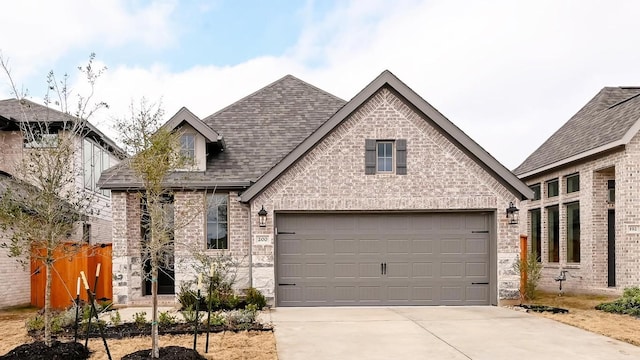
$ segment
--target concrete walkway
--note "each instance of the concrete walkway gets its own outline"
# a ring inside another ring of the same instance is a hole
[[[632,345],[543,318],[509,309],[496,307],[378,307],[374,308],[275,308],[263,319],[274,323],[279,360],[328,359],[378,359],[391,360],[430,359],[475,360],[572,359],[589,360],[640,359],[640,348]]]

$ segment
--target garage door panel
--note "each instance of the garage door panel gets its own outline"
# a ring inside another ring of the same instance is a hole
[[[405,255],[410,253],[411,245],[411,241],[408,239],[389,239],[387,243],[387,253],[390,254],[405,254]]]
[[[412,274],[414,279],[429,279],[433,278],[434,274],[433,267],[433,262],[413,262],[412,265]]]
[[[285,233],[276,237],[277,267],[277,282],[288,286],[277,286],[277,306],[389,305],[489,305],[490,249],[488,226],[489,215],[485,213],[405,214],[308,214],[278,214],[277,219],[277,230]]]
[[[444,279],[459,279],[463,278],[464,274],[464,264],[461,262],[442,262],[440,266],[440,277]]]
[[[434,252],[434,247],[433,240],[427,239],[415,239],[417,240],[412,240],[411,245],[411,253],[414,254],[421,254],[426,255],[433,254]]]
[[[463,254],[464,248],[464,243],[463,239],[458,238],[442,237],[440,244],[440,253],[444,255],[459,255]]]
[[[488,280],[489,276],[489,271],[487,262],[466,262],[466,269],[465,273],[467,278],[479,278]]]
[[[380,278],[382,274],[381,269],[381,261],[376,261],[374,262],[364,262],[359,264],[359,277],[365,279]]]
[[[488,239],[484,238],[466,238],[466,254],[475,254],[484,255],[488,254],[489,246]]]

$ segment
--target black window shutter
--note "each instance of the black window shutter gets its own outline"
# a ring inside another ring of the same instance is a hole
[[[376,173],[376,139],[365,139],[365,175],[372,175]]]
[[[396,145],[396,175],[407,175],[407,165],[406,160],[407,162],[406,149],[406,139],[397,139],[395,143]]]

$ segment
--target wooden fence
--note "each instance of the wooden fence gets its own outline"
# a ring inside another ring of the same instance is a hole
[[[53,268],[52,275],[51,304],[53,308],[62,309],[71,306],[76,297],[77,285],[77,279],[80,275],[80,271],[84,271],[91,288],[93,289],[95,284],[97,264],[102,264],[96,290],[96,299],[112,299],[112,244],[88,245],[80,245],[68,243],[56,250],[54,254],[55,262]],[[44,307],[46,276],[46,269],[43,263],[32,258],[31,265],[31,305],[40,308]],[[83,300],[87,300],[86,290],[82,284],[80,293]],[[43,249],[35,251],[43,252]]]

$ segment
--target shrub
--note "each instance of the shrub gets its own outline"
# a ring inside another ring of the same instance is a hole
[[[640,316],[640,287],[636,287],[626,288],[623,293],[622,297],[612,302],[602,303],[596,306],[597,310],[613,313],[625,314],[635,316]]]
[[[196,318],[196,314],[195,307],[194,307],[190,305],[186,308],[180,311],[183,318],[187,323],[191,323],[195,322]],[[205,312],[201,311],[198,314],[198,321],[202,321],[202,320],[204,316]]]
[[[255,305],[258,310],[260,310],[267,306],[267,302],[265,297],[258,289],[251,287],[245,290],[246,297],[246,304],[249,305]]]
[[[249,305],[244,309],[235,310],[228,312],[227,317],[227,326],[238,329],[243,330],[249,329],[256,322],[257,314],[257,309],[255,305]]]
[[[112,325],[117,326],[121,324],[122,323],[121,316],[118,310],[114,310],[110,315],[110,318]]]
[[[160,311],[158,321],[159,319],[159,325],[162,326],[170,326],[176,324],[177,320],[175,316],[172,315],[167,311],[163,312],[161,312]]]
[[[217,311],[212,313],[211,312],[211,316],[209,320],[209,324],[212,326],[220,326],[225,325],[226,321],[226,319],[223,313]]]
[[[26,327],[28,331],[39,331],[44,330],[44,316],[39,314],[26,320]]]
[[[526,273],[527,275],[527,280],[524,287],[524,293],[520,293],[521,300],[532,300],[536,298],[537,287],[542,274],[542,264],[537,261],[537,254],[534,251],[527,256],[527,261],[522,261],[519,257],[513,265],[514,270],[519,274]]]
[[[181,305],[181,310],[185,310],[189,307],[195,308],[195,304],[197,299],[196,291],[190,289],[190,283],[183,283],[178,294],[178,300]]]
[[[133,317],[134,322],[137,327],[140,328],[144,327],[147,323],[146,317],[146,313],[145,311],[141,311],[134,314]]]

